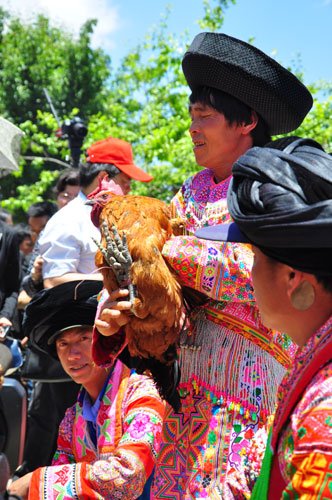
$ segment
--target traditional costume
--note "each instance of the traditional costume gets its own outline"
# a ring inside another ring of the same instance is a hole
[[[252,242],[266,255],[303,272],[332,277],[331,253],[332,237],[330,229],[332,222],[332,158],[322,150],[321,146],[310,140],[289,137],[269,144],[264,148],[252,148],[233,165],[233,177],[228,196],[228,203],[231,214],[236,224],[201,229],[196,233],[201,237],[214,240]],[[331,498],[332,440],[332,316],[309,339],[304,346],[298,349],[293,366],[282,382],[278,396],[278,405],[260,476],[251,498],[255,500],[271,500],[307,498],[314,499]],[[261,444],[255,438],[252,449],[248,452],[249,459]],[[249,498],[251,492],[239,490],[235,498]],[[275,151],[275,146],[283,150]]]
[[[37,469],[33,474],[30,486],[29,497],[34,500],[54,500],[70,498],[109,499],[120,498],[124,500],[136,499],[140,494],[153,469],[159,448],[164,410],[164,406],[150,378],[144,375],[131,374],[129,369],[118,360],[115,365],[101,398],[100,406],[96,418],[95,442],[91,436],[91,420],[84,413],[84,388],[80,393],[76,404],[68,409],[59,429],[58,446],[51,466]]]
[[[164,257],[180,277],[182,284],[202,292],[212,300],[193,310],[190,316],[190,326],[182,335],[180,341],[180,357],[182,410],[177,414],[168,406],[162,434],[162,444],[154,476],[152,499],[186,500],[231,498],[233,494],[227,478],[237,472],[241,481],[246,482],[240,458],[246,454],[255,433],[260,429],[266,429],[267,419],[275,410],[277,388],[291,362],[294,351],[293,345],[287,337],[264,328],[261,324],[252,292],[250,277],[252,254],[247,247],[236,245],[207,244],[192,235],[198,227],[230,221],[226,197],[230,179],[215,185],[212,171],[207,169],[188,179],[171,203],[172,215],[183,219],[185,227],[184,234],[167,241],[163,251]],[[312,96],[299,80],[276,62],[254,47],[224,34],[202,33],[195,38],[183,60],[183,71],[190,87],[209,86],[227,92],[246,104],[262,116],[271,134],[290,132],[299,125],[312,105]],[[114,347],[121,339],[121,335],[105,337],[97,334],[94,340],[95,360],[103,364],[117,351]]]
[[[137,374],[117,359],[110,369],[110,374],[96,402],[92,405],[88,393],[82,388],[75,405],[68,409],[59,429],[57,450],[51,466],[38,468],[33,474],[30,485],[29,498],[35,500],[56,500],[73,498],[106,499],[120,498],[124,500],[131,500],[139,497],[154,467],[159,449],[163,417],[165,412],[165,406],[150,377]],[[36,347],[56,357],[55,336],[65,329],[76,326],[93,324],[97,308],[97,294],[101,290],[102,282],[87,281],[82,283],[76,282],[69,282],[37,294],[27,308],[27,322],[31,329],[31,340]],[[149,498],[149,494],[141,498]]]

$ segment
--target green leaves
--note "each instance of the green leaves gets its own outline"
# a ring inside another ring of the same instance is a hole
[[[181,59],[191,40],[186,32],[175,35],[169,33],[167,27],[168,8],[159,26],[153,27],[141,43],[127,54],[117,71],[110,71],[110,58],[100,49],[91,49],[91,36],[97,22],[93,19],[83,24],[78,39],[62,28],[53,26],[45,16],[39,16],[29,23],[13,17],[0,9],[0,113],[20,126],[25,133],[22,142],[22,156],[20,162],[20,172],[1,178],[2,205],[14,213],[18,221],[29,204],[51,196],[51,187],[59,170],[66,167],[66,157],[69,153],[67,142],[56,137],[54,133],[59,127],[49,109],[42,88],[47,88],[59,116],[63,119],[77,115],[86,120],[88,127],[88,134],[83,145],[84,150],[95,141],[113,136],[129,141],[133,148],[135,162],[155,177],[151,183],[133,182],[132,193],[153,196],[168,202],[186,179],[199,170],[194,158],[189,131],[190,121],[188,110],[189,91],[182,72]],[[322,143],[328,152],[332,150],[332,82],[321,81],[309,86],[315,97],[314,107],[299,129],[292,134],[312,137]],[[221,28],[227,8],[235,4],[235,0],[204,0],[203,5],[203,16],[199,23],[202,30],[216,31]],[[302,80],[303,76],[298,59],[291,65]]]

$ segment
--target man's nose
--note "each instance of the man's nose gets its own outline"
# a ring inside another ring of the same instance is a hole
[[[69,351],[68,355],[70,359],[76,359],[80,357],[80,351],[77,345],[74,344],[69,347]]]
[[[197,119],[193,119],[189,128],[189,132],[192,137],[194,134],[199,132],[199,123]]]

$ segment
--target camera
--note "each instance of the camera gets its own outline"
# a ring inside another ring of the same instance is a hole
[[[63,122],[61,130],[62,132],[62,137],[65,139],[73,138],[82,139],[87,135],[88,130],[84,122],[81,118],[77,116],[72,119],[68,119]]]
[[[71,154],[72,163],[73,167],[78,167],[81,152],[81,148],[83,143],[84,138],[87,134],[88,130],[84,122],[81,118],[77,116],[72,119],[68,119],[63,122],[61,129],[61,137],[68,140],[68,142]]]

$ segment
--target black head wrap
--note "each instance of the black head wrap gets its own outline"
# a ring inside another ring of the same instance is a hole
[[[228,204],[231,216],[244,234],[267,255],[300,270],[314,274],[332,275],[332,157],[326,153],[318,143],[312,140],[288,137],[268,144],[264,149],[256,147],[247,151],[233,166],[233,175],[228,194]]]
[[[81,325],[89,326],[93,326],[97,308],[97,295],[102,288],[103,283],[101,281],[87,280],[82,282],[76,281],[64,283],[52,288],[43,290],[37,293],[27,307],[23,325],[23,332],[30,340],[33,347],[48,353],[53,357],[57,358],[55,343],[48,343],[56,333],[65,328]]]

